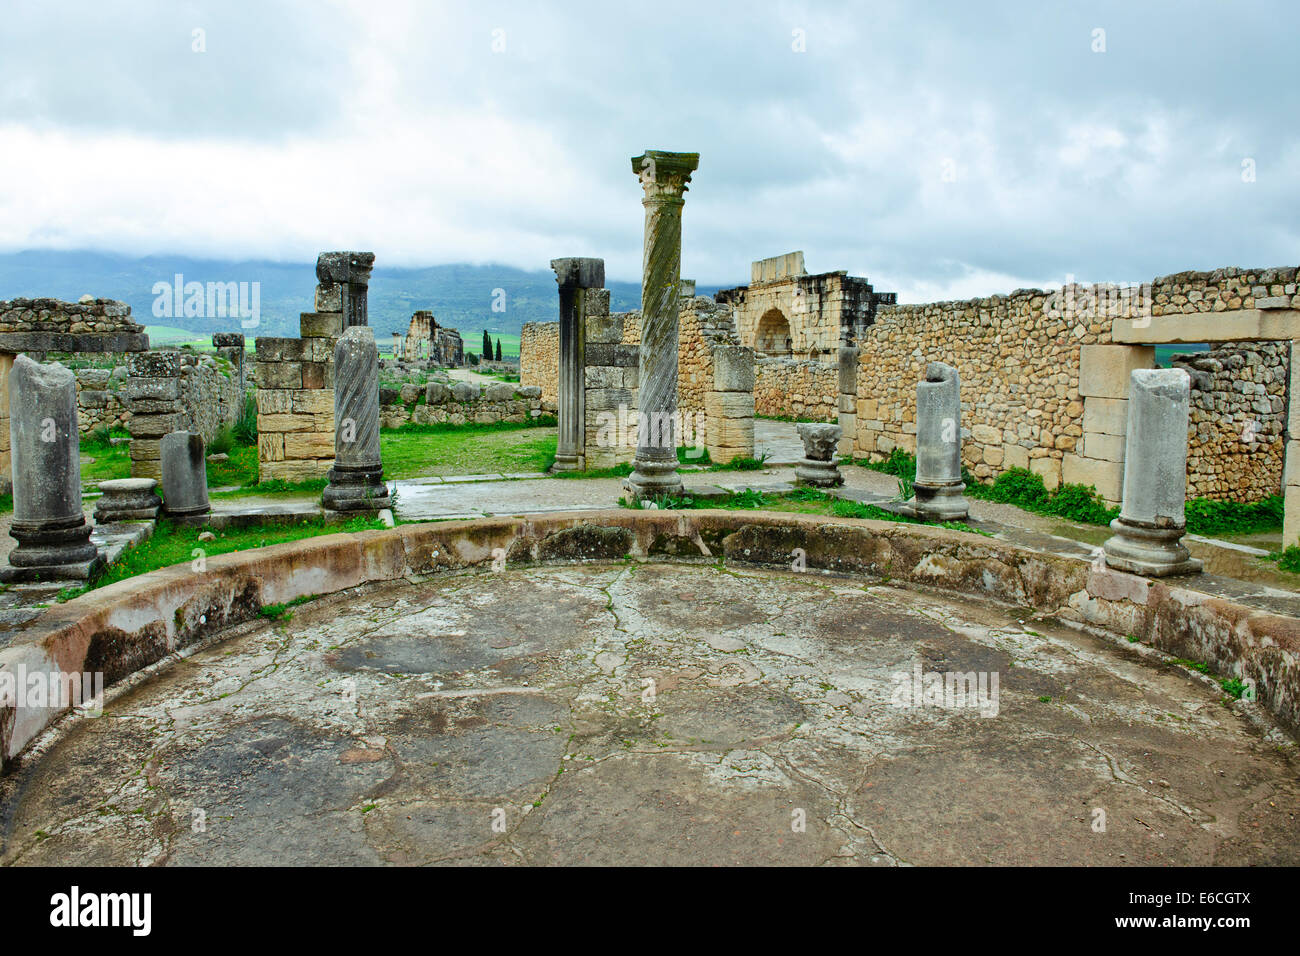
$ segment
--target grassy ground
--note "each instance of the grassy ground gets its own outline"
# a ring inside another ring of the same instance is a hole
[[[107,441],[109,437],[129,438],[129,434],[124,430],[116,429],[111,432],[103,431],[93,432],[80,442],[80,450],[83,457],[81,475],[83,483],[93,483],[98,481],[130,477],[130,468],[129,445],[126,441],[114,445]],[[94,459],[88,462],[87,458]]]
[[[213,529],[179,525],[167,519],[159,520],[152,536],[144,543],[128,549],[91,584],[64,589],[59,598],[66,600],[96,588],[157,569],[183,563],[191,563],[196,573],[203,573],[202,559],[220,554],[251,549],[333,533],[352,532],[382,528],[384,523],[374,519],[357,518],[344,524],[327,522],[317,519],[290,526],[276,525],[218,531]],[[217,536],[214,541],[200,542],[197,537],[204,531],[211,531]]]
[[[725,499],[698,499],[688,495],[680,497],[665,497],[655,501],[655,508],[671,510],[713,508],[745,510],[761,509],[769,511],[822,515],[903,523],[925,524],[989,536],[987,532],[975,529],[961,522],[945,522],[936,525],[891,512],[873,505],[839,499],[815,488],[802,488],[789,493],[767,493],[751,490],[731,494]],[[642,508],[646,505],[624,498],[619,499],[620,506],[635,509]]]
[[[381,432],[381,447],[385,476],[392,479],[450,475],[527,472],[545,473],[554,461],[557,439],[553,425],[497,423],[493,425],[409,425]]]

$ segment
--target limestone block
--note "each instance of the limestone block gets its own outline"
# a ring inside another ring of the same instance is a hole
[[[586,316],[586,344],[589,348],[592,344],[618,344],[623,341],[624,333],[624,313],[594,313],[589,310]]]
[[[303,338],[316,337],[337,337],[341,335],[343,330],[343,317],[341,312],[337,313],[314,312],[314,313],[300,313],[300,333]]]
[[[134,415],[128,423],[127,428],[133,438],[159,438],[178,429],[181,425],[182,419],[181,415],[173,413],[160,415]]]
[[[282,389],[301,389],[303,385],[302,363],[297,362],[279,362],[275,363],[259,363],[257,367],[257,383],[259,388]]]
[[[1122,399],[1128,396],[1130,374],[1137,369],[1151,369],[1155,363],[1154,346],[1102,345],[1081,345],[1080,353],[1079,395],[1093,398]]]
[[[1123,399],[1111,399],[1096,397],[1085,398],[1084,408],[1083,429],[1085,433],[1098,433],[1122,436],[1126,435],[1127,427],[1128,401]]]
[[[1028,450],[1018,444],[1006,443],[1003,447],[1003,463],[1006,468],[1016,468],[1027,469],[1029,464]]]
[[[301,375],[302,389],[317,390],[326,389],[328,382],[327,369],[330,367],[325,364],[318,362],[304,362],[301,367],[302,371]]]
[[[260,337],[255,340],[255,356],[257,364],[296,361],[301,361],[304,357],[304,344],[301,338],[273,337]],[[259,385],[265,384],[259,380]]]
[[[284,434],[266,433],[259,428],[258,441],[258,453],[260,461],[280,461],[284,459]]]
[[[706,394],[705,405],[705,414],[711,420],[717,418],[739,419],[744,418],[754,418],[754,398],[752,393],[740,392],[727,392],[711,391]]]
[[[1039,457],[1031,460],[1029,468],[1032,472],[1041,476],[1045,487],[1050,491],[1058,487],[1061,483],[1061,474],[1062,470],[1061,461],[1050,457]]]
[[[1121,501],[1123,468],[1122,462],[1101,461],[1067,453],[1062,459],[1061,470],[1061,480],[1067,484],[1080,484],[1094,487],[1109,504],[1117,504]]]
[[[1125,437],[1098,433],[1085,433],[1082,452],[1085,457],[1113,462],[1124,462]]]
[[[713,390],[720,392],[753,392],[755,387],[755,354],[753,349],[740,346],[714,346],[712,356],[714,365]]]
[[[334,433],[300,433],[288,433],[284,435],[284,453],[286,459],[307,458],[332,459],[334,455]]]
[[[290,391],[265,388],[258,388],[255,393],[259,414],[268,414],[287,413],[293,411],[293,396],[298,393]]]
[[[258,432],[278,433],[307,432],[315,430],[315,418],[310,414],[278,414],[258,415]]]
[[[309,390],[292,392],[292,409],[294,413],[305,414],[332,414],[334,405],[334,396],[328,391],[323,389]],[[289,431],[294,429],[273,429],[273,431]]]

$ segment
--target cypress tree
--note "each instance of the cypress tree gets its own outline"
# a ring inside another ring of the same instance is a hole
[[[500,339],[498,336],[496,343],[495,354],[495,359],[498,363],[502,361],[502,349]]]
[[[493,353],[492,348],[491,339],[486,330],[486,328],[483,333],[483,355],[486,359],[490,359]]]

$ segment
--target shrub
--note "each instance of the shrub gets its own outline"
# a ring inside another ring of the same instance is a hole
[[[258,436],[257,427],[257,406],[255,394],[250,394],[245,397],[243,409],[239,418],[235,423],[232,430],[234,440],[242,445],[256,445]]]
[[[210,454],[227,454],[235,447],[235,438],[234,429],[230,426],[224,426],[207,446],[207,452]]]

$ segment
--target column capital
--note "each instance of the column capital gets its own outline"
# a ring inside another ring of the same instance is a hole
[[[317,280],[324,284],[348,283],[354,285],[367,286],[373,266],[375,254],[371,252],[343,252],[322,252],[318,257],[316,268]]]
[[[603,288],[605,283],[604,260],[599,258],[568,257],[550,260],[550,268],[555,272],[558,285],[562,288],[570,288],[575,287],[593,289]]]
[[[645,201],[674,201],[681,202],[692,172],[699,166],[699,153],[680,153],[655,150],[648,150],[640,156],[631,159],[633,171],[641,181],[645,194]]]

